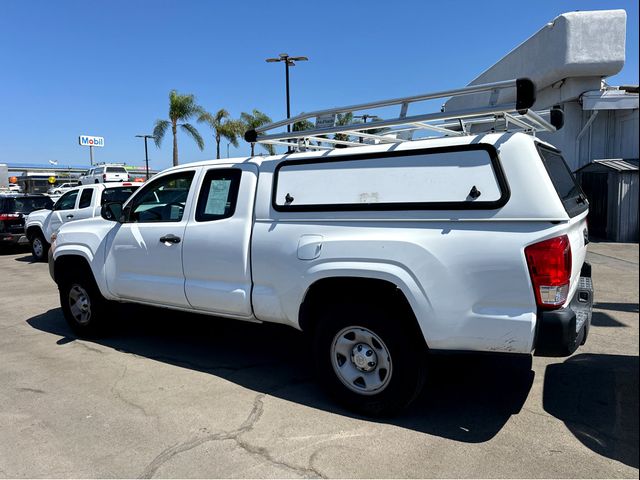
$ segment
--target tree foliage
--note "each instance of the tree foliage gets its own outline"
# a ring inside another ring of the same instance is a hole
[[[159,148],[168,128],[171,127],[173,138],[173,166],[179,165],[178,154],[177,132],[178,127],[195,141],[201,151],[204,149],[204,141],[196,128],[187,122],[190,118],[201,115],[204,111],[196,102],[195,96],[191,94],[180,94],[175,90],[171,90],[169,94],[169,120],[160,119],[156,121],[154,129],[154,140],[157,147]]]
[[[341,113],[337,114],[336,119],[335,125],[340,126],[347,125],[353,123],[353,112],[347,112],[345,113]],[[350,139],[349,135],[342,133],[337,133],[333,136],[334,140],[349,141]],[[344,148],[347,146],[340,144],[336,144],[336,148]]]
[[[220,143],[223,138],[235,147],[239,147],[238,137],[244,133],[244,124],[239,120],[231,119],[228,111],[224,109],[220,109],[214,114],[207,112],[201,113],[198,119],[199,122],[205,122],[214,132],[214,137],[216,144],[216,158],[220,160]]]
[[[240,119],[243,124],[243,133],[249,130],[255,129],[261,126],[272,122],[272,119],[264,113],[254,108],[251,113],[243,112],[241,114]],[[275,155],[275,145],[261,144],[262,149],[263,148],[271,155]],[[251,156],[254,156],[255,143],[251,143]]]

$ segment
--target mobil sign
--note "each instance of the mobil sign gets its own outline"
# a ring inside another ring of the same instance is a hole
[[[84,135],[79,135],[79,143],[81,146],[98,147],[104,147],[104,138],[100,137]]]

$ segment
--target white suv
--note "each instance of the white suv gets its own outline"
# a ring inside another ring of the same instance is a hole
[[[125,182],[129,181],[129,175],[125,167],[121,165],[106,164],[104,165],[97,166],[89,170],[86,174],[79,177],[79,183],[83,185],[96,183],[117,182]]]

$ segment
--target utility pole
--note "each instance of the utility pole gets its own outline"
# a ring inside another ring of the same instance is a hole
[[[149,162],[148,153],[147,140],[150,138],[154,139],[156,138],[152,135],[145,134],[143,135],[137,135],[134,137],[139,138],[144,138],[145,154],[146,176],[146,180],[150,179],[149,178]]]
[[[364,115],[357,115],[352,118],[360,118],[363,120],[363,124],[366,124],[368,119],[372,119],[374,121],[379,120],[379,117],[376,115],[366,114],[362,114]],[[359,143],[363,143],[363,137],[359,137]]]

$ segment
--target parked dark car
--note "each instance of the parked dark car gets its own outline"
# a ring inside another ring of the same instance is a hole
[[[0,195],[0,249],[13,245],[22,244],[28,245],[29,243],[25,233],[25,217],[30,213],[36,210],[47,209],[53,209],[53,202],[49,197],[42,195],[8,195]]]

